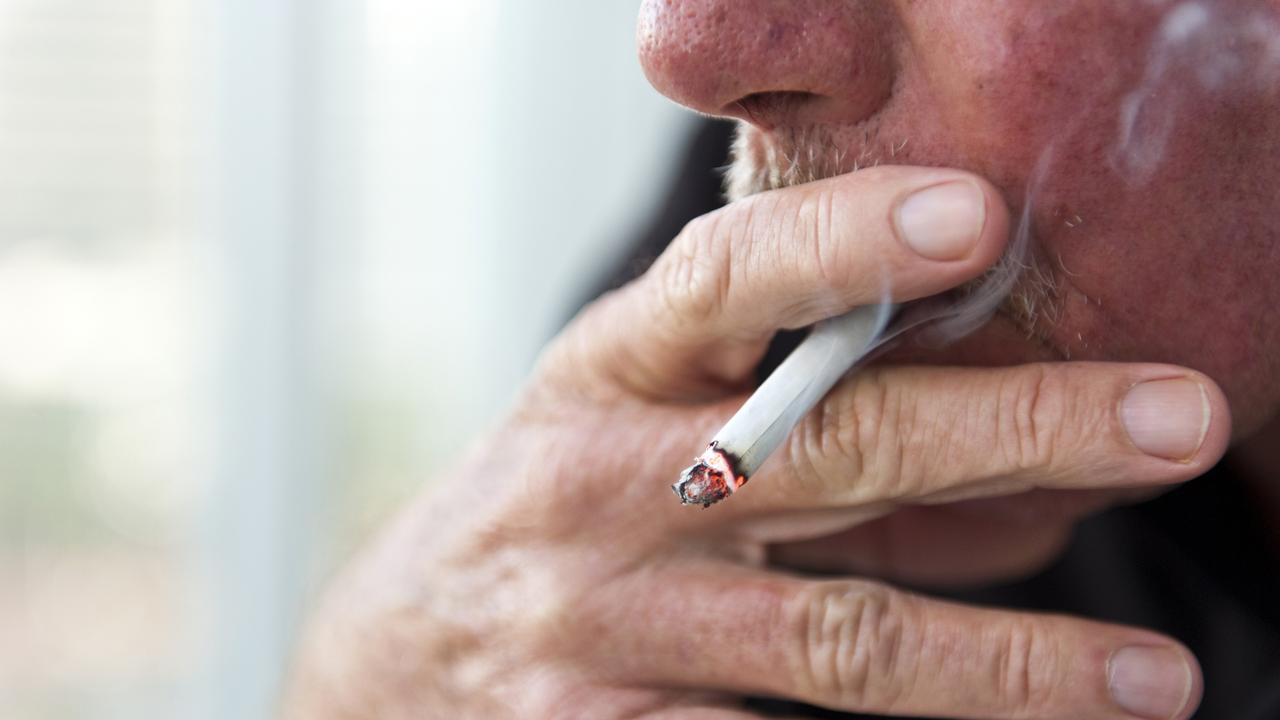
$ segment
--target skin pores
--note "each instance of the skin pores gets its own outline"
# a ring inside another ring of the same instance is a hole
[[[1181,2],[1090,0],[1056,3],[973,0],[926,0],[862,3],[815,0],[696,0],[645,3],[640,24],[641,58],[656,87],[700,111],[747,119],[738,172],[788,182],[881,164],[949,166],[978,172],[998,185],[1015,211],[1028,205],[1041,302],[1023,319],[1004,316],[945,351],[909,348],[898,359],[956,363],[1006,364],[1048,358],[1170,362],[1202,370],[1223,386],[1232,402],[1238,436],[1247,434],[1274,415],[1280,399],[1280,325],[1272,309],[1280,299],[1280,243],[1280,9],[1277,2]],[[1032,182],[1038,162],[1045,168],[1041,182]]]

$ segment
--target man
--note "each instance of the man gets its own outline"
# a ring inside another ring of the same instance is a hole
[[[1212,717],[1280,717],[1275,544],[1280,494],[1272,480],[1280,389],[1277,181],[1280,170],[1280,2],[924,0],[648,0],[640,11],[640,56],[653,85],[696,111],[743,120],[729,177],[735,203],[690,222],[643,275],[590,305],[545,351],[515,407],[435,493],[412,504],[336,584],[310,626],[288,707],[296,718],[511,717],[738,719],[778,712],[953,718],[1189,718],[1201,702]],[[885,286],[899,303],[974,284],[1006,251],[1010,237],[1032,251],[1001,262],[1031,266],[999,313],[977,332],[943,348],[910,343],[838,386],[753,481],[726,503],[705,511],[678,507],[668,484],[748,394],[773,336],[880,299]],[[1070,534],[1085,515],[1150,498],[1213,469],[1234,441],[1230,466],[1141,508],[1113,511]],[[1002,607],[941,600],[940,592]]]

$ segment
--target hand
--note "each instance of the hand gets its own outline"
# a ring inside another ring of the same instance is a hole
[[[1008,230],[1008,214],[993,187],[969,175],[942,169],[879,168],[750,198],[691,223],[644,277],[592,305],[548,348],[514,410],[435,491],[416,501],[338,581],[311,622],[287,707],[296,718],[750,718],[739,702],[746,695],[789,698],[825,707],[891,715],[961,718],[1187,718],[1198,702],[1201,681],[1193,656],[1176,642],[1151,632],[1072,618],[967,607],[897,590],[877,579],[808,579],[785,569],[797,565],[945,582],[978,579],[1028,569],[1058,548],[1076,512],[1038,514],[1046,493],[1070,493],[1076,511],[1195,477],[1219,459],[1230,432],[1225,398],[1209,379],[1185,368],[1144,364],[1037,364],[1003,369],[887,367],[860,372],[838,386],[752,481],[730,500],[709,510],[680,507],[668,484],[743,401],[770,336],[879,299],[886,276],[899,302],[934,294],[977,276],[998,257]],[[943,225],[895,217],[912,191],[958,180],[980,198],[977,211],[942,202]],[[923,255],[905,241],[903,228],[926,231]]]

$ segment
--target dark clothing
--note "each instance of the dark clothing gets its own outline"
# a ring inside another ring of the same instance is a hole
[[[1195,653],[1204,668],[1205,696],[1197,717],[1212,720],[1280,720],[1280,563],[1274,539],[1242,479],[1233,473],[1228,459],[1206,475],[1145,504],[1111,510],[1081,523],[1067,552],[1049,568],[1025,582],[945,595],[953,599],[984,605],[1066,613],[1154,629],[1180,639]],[[608,285],[613,288],[640,274],[689,220],[722,205],[720,168],[727,163],[731,125],[708,121],[701,125],[685,155],[678,179],[659,216],[641,237],[625,266],[614,272]],[[761,371],[767,371],[794,345],[795,335],[781,337]],[[762,700],[752,704],[756,709],[795,713],[796,705]],[[812,709],[813,717],[847,718],[856,716]]]

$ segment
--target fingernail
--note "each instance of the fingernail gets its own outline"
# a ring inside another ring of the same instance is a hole
[[[1115,651],[1108,664],[1108,687],[1114,702],[1129,713],[1154,720],[1168,720],[1178,715],[1185,707],[1191,694],[1193,680],[1191,668],[1182,652],[1170,647],[1132,646]]]
[[[916,253],[933,260],[945,261],[961,259],[969,254],[980,236],[985,223],[985,196],[975,182],[965,180],[958,180],[937,185],[918,191],[907,198],[898,208],[897,221],[902,238]]]
[[[1147,454],[1172,460],[1187,461],[1196,455],[1204,440],[1210,423],[1211,411],[1207,394],[1200,384],[1189,379],[1171,379],[1143,383],[1131,388],[1121,404],[1122,422],[1134,445]]]

